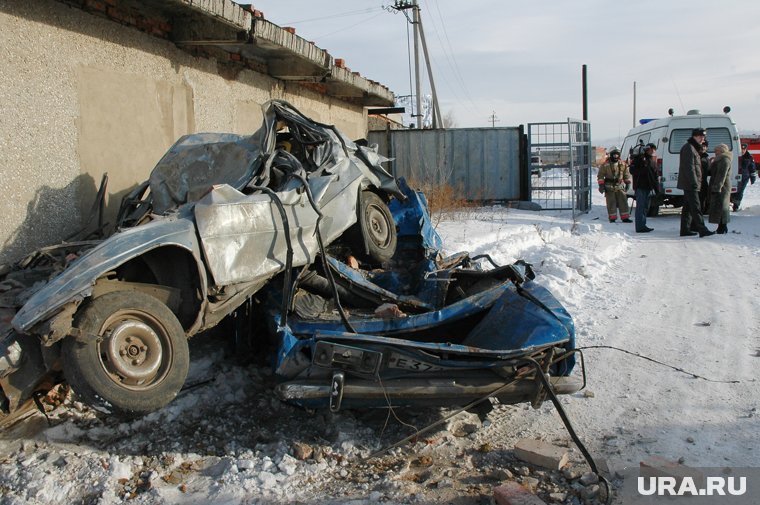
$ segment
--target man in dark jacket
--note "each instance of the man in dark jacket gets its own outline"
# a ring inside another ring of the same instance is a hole
[[[741,177],[737,191],[733,198],[733,210],[737,211],[740,207],[744,192],[748,182],[754,184],[756,177],[756,166],[753,160],[752,155],[748,150],[748,144],[742,144],[742,154],[739,159],[739,172]]]
[[[706,227],[702,216],[699,195],[702,179],[700,150],[706,136],[705,130],[701,128],[692,129],[692,135],[680,150],[679,169],[677,183],[677,188],[683,190],[683,205],[681,215],[680,236],[689,236],[698,235],[702,237],[715,234]],[[697,231],[691,231],[693,227]]]
[[[700,156],[701,160],[701,172],[702,176],[700,190],[699,194],[702,215],[707,214],[710,202],[710,194],[708,178],[710,174],[709,173],[710,159],[707,139],[701,146]]]
[[[659,193],[659,184],[656,173],[656,145],[651,143],[645,146],[642,154],[634,155],[630,172],[631,172],[636,204],[635,215],[635,229],[637,233],[646,233],[654,230],[646,226],[646,216],[648,211],[651,192]]]

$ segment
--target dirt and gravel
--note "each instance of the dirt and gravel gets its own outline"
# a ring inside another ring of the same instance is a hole
[[[534,412],[529,406],[496,405],[488,415],[464,412],[444,421],[455,409],[407,409],[332,412],[306,410],[282,403],[273,396],[274,381],[266,363],[239,363],[215,349],[213,340],[193,347],[204,358],[194,361],[194,381],[201,384],[185,390],[169,407],[141,419],[128,422],[100,417],[67,394],[63,403],[44,417],[39,413],[5,433],[4,454],[0,459],[0,487],[3,503],[209,503],[448,503],[465,504],[490,503],[493,488],[506,480],[517,480],[549,502],[580,503],[580,497],[594,492],[594,484],[583,486],[581,479],[588,469],[567,435],[547,439],[570,451],[572,464],[560,471],[550,471],[519,460],[512,451],[515,441],[523,436],[543,438],[526,424],[526,416],[552,416],[549,404]],[[369,457],[437,421],[439,426],[383,454]],[[587,400],[581,395],[562,402],[581,402]]]

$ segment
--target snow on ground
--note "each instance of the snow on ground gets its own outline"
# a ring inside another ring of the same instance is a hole
[[[437,430],[380,458],[364,459],[372,452],[412,434],[409,425],[422,427],[451,412],[445,409],[352,412],[311,412],[280,403],[272,393],[273,379],[264,361],[244,364],[226,357],[214,343],[194,342],[190,387],[165,409],[132,422],[99,418],[71,398],[51,415],[51,425],[39,414],[0,439],[0,504],[224,503],[480,503],[489,498],[493,487],[513,474],[553,480],[541,490],[561,489],[563,480],[529,470],[510,455],[516,439],[537,438],[572,447],[567,434],[550,402],[538,408],[497,405],[484,422],[471,414],[460,414]],[[586,349],[587,391],[561,399],[579,435],[596,458],[616,467],[635,464],[652,454],[694,466],[760,466],[757,366],[760,353],[759,289],[755,270],[760,254],[760,184],[748,187],[743,210],[733,214],[728,236],[678,237],[679,212],[665,209],[664,215],[648,220],[655,232],[636,235],[633,224],[608,223],[601,195],[594,193],[593,211],[574,220],[569,213],[523,211],[498,207],[465,210],[445,217],[438,227],[449,251],[469,250],[473,254],[489,253],[498,264],[524,259],[533,264],[539,281],[553,291],[575,318],[578,346],[615,346],[650,357],[711,380],[704,380],[615,350]],[[583,461],[575,450],[573,463],[583,469]],[[566,503],[579,503],[570,493]]]
[[[568,403],[567,410],[592,452],[611,458],[618,466],[635,464],[652,454],[698,466],[760,466],[760,447],[755,440],[760,424],[757,414],[760,400],[756,382],[760,353],[760,319],[757,308],[760,293],[756,270],[760,253],[760,187],[750,186],[746,192],[742,211],[732,214],[729,234],[706,237],[679,237],[680,209],[665,209],[662,216],[647,221],[656,231],[636,235],[633,224],[608,223],[602,197],[595,192],[593,210],[573,224],[567,215],[522,212],[493,208],[477,212],[475,222],[445,222],[441,227],[446,243],[480,252],[491,251],[497,261],[510,261],[520,256],[535,265],[537,276],[564,303],[575,319],[579,346],[602,345],[616,346],[650,357],[716,381],[741,381],[734,383],[704,381],[614,350],[586,350],[590,392],[595,396]],[[553,408],[547,404],[538,414],[529,414],[531,430],[549,434],[563,431],[555,415],[543,415]]]

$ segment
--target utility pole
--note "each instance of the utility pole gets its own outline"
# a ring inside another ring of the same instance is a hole
[[[412,23],[414,27],[414,46],[415,74],[416,86],[415,84],[417,128],[422,128],[423,115],[421,113],[422,106],[421,85],[419,57],[419,42],[422,42],[425,60],[433,98],[433,120],[432,124],[433,128],[437,128],[442,119],[435,87],[430,60],[424,35],[420,13],[420,9],[416,0],[399,0],[395,0],[393,8],[399,11],[409,9],[413,9]]]
[[[495,111],[493,111],[491,116],[489,116],[489,120],[492,124],[492,128],[496,127],[495,126],[495,122],[499,122],[500,121],[495,114]]]
[[[582,119],[585,121],[588,121],[588,98],[587,75],[587,65],[583,63],[582,68],[582,109],[583,115]]]
[[[633,118],[632,127],[636,127],[636,81],[634,81],[633,84]]]
[[[417,0],[414,0],[415,10],[417,13],[417,21],[419,25],[419,31],[424,53],[428,75],[431,87],[433,102],[433,116],[432,125],[433,129],[438,128],[442,118],[438,102],[431,65],[430,59],[427,48],[423,27],[419,13],[419,8],[417,5]]]
[[[414,0],[413,5],[414,50],[416,89],[416,104],[417,124],[417,128],[421,130],[423,118],[421,111],[421,87],[420,78],[419,55],[419,28],[419,11],[417,7],[416,0]]]

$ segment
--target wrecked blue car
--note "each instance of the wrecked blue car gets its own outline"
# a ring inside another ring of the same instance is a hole
[[[251,339],[274,339],[278,397],[308,407],[366,407],[463,404],[474,398],[493,395],[504,402],[541,401],[547,389],[538,379],[548,376],[555,393],[578,391],[582,382],[569,375],[574,365],[574,332],[571,318],[550,293],[533,282],[534,274],[527,264],[481,267],[483,259],[463,254],[442,258],[440,239],[431,228],[424,198],[390,175],[382,165],[385,160],[363,142],[352,142],[333,127],[312,121],[286,102],[274,100],[263,105],[263,125],[254,135],[194,134],[180,138],[156,165],[148,179],[123,200],[115,232],[106,238],[68,242],[33,253],[16,264],[0,266],[0,417],[11,415],[64,380],[83,401],[103,413],[135,416],[166,406],[184,386],[189,364],[188,339],[255,305],[259,331]]]
[[[354,268],[340,259],[338,249],[321,264],[312,264],[300,271],[286,305],[275,281],[267,288],[267,307],[271,333],[276,341],[275,371],[280,380],[275,392],[282,400],[312,408],[327,407],[331,409],[400,406],[464,406],[471,402],[494,396],[502,403],[541,402],[546,393],[536,375],[538,368],[548,379],[555,394],[576,393],[583,385],[583,381],[569,375],[574,366],[574,327],[571,317],[549,291],[535,283],[531,266],[522,262],[504,266],[495,265],[488,256],[471,258],[466,252],[445,258],[441,256],[441,240],[430,224],[424,197],[401,182],[406,198],[390,203],[398,232],[397,253],[382,269],[367,270]],[[480,261],[490,261],[489,269],[480,268]]]

